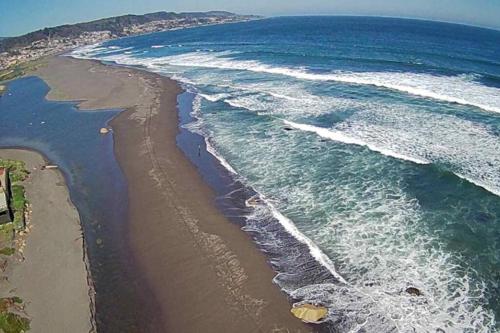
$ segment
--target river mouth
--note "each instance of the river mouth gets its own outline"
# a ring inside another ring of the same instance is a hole
[[[168,32],[107,42],[99,48],[113,50],[102,54],[88,49],[76,55],[137,67],[176,78],[194,91],[178,96],[181,131],[176,142],[218,194],[217,204],[222,211],[252,236],[278,273],[274,281],[296,301],[319,303],[330,308],[328,321],[341,331],[361,329],[368,331],[443,331],[488,332],[497,330],[496,318],[500,310],[497,281],[500,202],[498,198],[499,133],[498,98],[498,70],[495,59],[483,59],[483,44],[496,37],[495,32],[455,26],[443,35],[434,33],[419,35],[420,48],[406,38],[417,32],[416,26],[426,24],[423,28],[442,32],[440,24],[388,19],[363,19],[370,28],[358,31],[360,18],[278,18],[234,25],[229,33],[221,26],[185,31]],[[398,52],[385,52],[374,40],[373,30],[387,37],[383,40]],[[438,44],[444,47],[440,54],[420,52]],[[320,30],[332,29],[331,34],[316,34]],[[250,36],[246,32],[250,25],[255,33]],[[154,48],[160,41],[169,47]],[[360,56],[358,45],[367,45]],[[313,34],[320,42],[310,41]]]
[[[39,77],[26,77],[9,82],[7,90],[0,100],[0,120],[4,129],[0,134],[0,147],[5,148],[17,147],[34,150],[43,154],[50,163],[58,165],[66,180],[72,201],[78,210],[80,217],[89,259],[91,274],[95,288],[96,325],[99,332],[120,331],[135,331],[141,328],[145,318],[137,309],[137,304],[144,304],[144,299],[153,298],[136,285],[141,285],[127,241],[127,213],[128,201],[126,180],[114,156],[114,145],[112,133],[100,135],[98,131],[121,112],[119,110],[79,111],[75,103],[51,101],[44,99],[50,88]]]

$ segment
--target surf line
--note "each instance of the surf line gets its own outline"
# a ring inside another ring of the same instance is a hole
[[[382,154],[383,155],[391,157],[402,160],[410,161],[417,164],[423,164],[421,165],[431,164],[431,162],[424,159],[420,159],[408,156],[375,146],[363,141],[362,140],[350,137],[342,133],[337,131],[333,131],[329,129],[306,124],[301,124],[282,119],[283,123],[293,128],[308,132],[314,133],[321,137],[334,141],[360,146],[366,147],[371,150]]]
[[[266,196],[254,188],[253,189],[261,200],[269,210],[272,216],[282,225],[286,232],[302,244],[306,245],[311,255],[317,262],[328,270],[332,275],[336,279],[343,284],[350,285],[336,270],[334,264],[328,256],[310,239],[300,231],[292,221],[281,213],[270,201]],[[205,136],[205,141],[208,152],[218,160],[220,164],[236,177],[241,178],[244,183],[247,183],[247,181],[221,156]]]
[[[372,151],[380,153],[380,154],[398,159],[412,162],[417,164],[426,165],[433,163],[424,159],[420,159],[401,154],[375,146],[358,139],[350,137],[340,132],[331,130],[327,128],[317,127],[312,125],[296,123],[287,120],[279,119],[286,125],[296,129],[317,134],[319,136],[330,140],[347,144],[351,144],[366,147]],[[459,178],[483,189],[497,196],[500,196],[500,192],[496,189],[457,172],[452,171],[450,172]]]

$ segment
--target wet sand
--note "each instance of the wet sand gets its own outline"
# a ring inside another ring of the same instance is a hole
[[[127,68],[103,65],[98,62],[59,57],[48,60],[48,65],[34,73],[44,79],[52,88],[49,98],[60,100],[79,100],[83,109],[120,108],[126,109],[111,122],[115,144],[115,154],[128,182],[129,211],[128,234],[133,259],[149,290],[153,292],[158,312],[143,328],[149,331],[180,332],[308,332],[312,329],[290,315],[290,305],[286,297],[272,281],[274,274],[265,257],[252,242],[250,237],[227,219],[215,206],[215,194],[176,145],[176,136],[178,132],[177,96],[181,91],[176,82],[157,75]]]
[[[13,149],[0,149],[0,158],[20,160],[24,161],[31,174],[24,184],[32,212],[28,227],[29,232],[22,236],[16,236],[17,240],[23,239],[26,243],[23,251],[24,261],[9,263],[8,286],[2,285],[2,290],[8,290],[7,296],[20,296],[26,304],[25,311],[31,321],[29,332],[49,332],[60,333],[71,332],[80,333],[91,332],[94,326],[91,314],[91,288],[89,288],[82,234],[78,213],[69,198],[69,194],[62,174],[57,170],[41,170],[41,166],[46,164],[42,156],[32,151]]]

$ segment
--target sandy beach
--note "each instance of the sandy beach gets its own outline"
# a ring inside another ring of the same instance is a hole
[[[102,65],[98,62],[59,57],[48,59],[48,65],[34,73],[46,81],[52,89],[48,98],[59,100],[79,100],[81,109],[121,108],[125,110],[111,122],[114,137],[116,157],[127,179],[129,203],[128,236],[134,263],[154,295],[157,311],[151,314],[149,322],[144,324],[144,331],[185,332],[306,332],[312,329],[291,316],[288,299],[272,281],[274,274],[265,257],[239,227],[228,220],[215,206],[215,194],[176,145],[175,137],[178,132],[177,97],[181,90],[177,83],[161,76],[127,68]]]
[[[78,213],[69,198],[69,194],[62,174],[57,170],[40,170],[46,163],[42,156],[35,152],[15,149],[1,149],[0,158],[22,160],[31,174],[24,184],[32,212],[28,227],[29,231],[23,238],[26,244],[23,250],[24,261],[9,264],[8,275],[8,285],[1,288],[8,290],[7,296],[20,296],[26,304],[25,311],[31,321],[31,332],[92,332],[94,327],[91,311],[91,294],[85,261],[84,246]]]

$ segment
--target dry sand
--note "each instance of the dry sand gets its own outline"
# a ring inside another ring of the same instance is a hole
[[[91,299],[85,262],[83,242],[78,213],[69,198],[69,194],[64,179],[58,170],[41,170],[41,166],[46,164],[42,156],[32,151],[7,149],[1,149],[0,158],[5,158],[25,161],[27,168],[32,172],[25,184],[26,193],[32,209],[32,214],[29,224],[29,231],[26,236],[26,244],[23,250],[24,261],[11,265],[9,269],[9,294],[23,298],[26,305],[25,310],[31,321],[31,333],[63,333],[70,332],[79,333],[90,332],[93,328],[91,313]]]
[[[215,205],[215,193],[202,180],[196,169],[178,148],[175,140],[178,129],[176,98],[181,91],[176,82],[157,75],[137,70],[103,65],[97,62],[60,57],[50,58],[47,66],[37,72],[52,88],[49,98],[81,101],[80,108],[122,108],[126,110],[111,122],[114,133],[115,153],[128,182],[129,208],[129,241],[138,266],[155,295],[161,318],[155,318],[149,331],[179,332],[309,332],[310,328],[292,316],[287,298],[272,281],[274,274],[265,257],[255,246],[248,235],[219,212]]]

